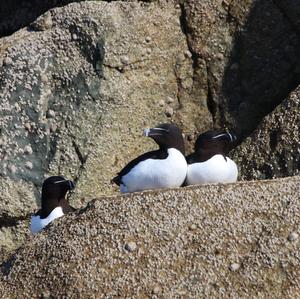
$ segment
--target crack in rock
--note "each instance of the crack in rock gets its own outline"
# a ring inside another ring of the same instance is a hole
[[[0,228],[4,228],[13,227],[17,226],[20,221],[23,221],[28,220],[31,215],[31,213],[20,216],[16,217],[17,216],[13,216],[6,214],[2,214],[0,217]]]

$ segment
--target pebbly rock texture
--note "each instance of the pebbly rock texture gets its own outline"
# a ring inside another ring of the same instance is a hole
[[[16,219],[10,216],[4,216],[6,217],[1,219],[0,236],[0,261],[2,262],[9,258],[11,254],[14,250],[22,245],[26,239],[30,234],[28,227],[29,227],[29,221],[28,217],[26,218],[20,218]]]
[[[288,98],[279,105],[272,113],[265,117],[253,134],[249,137],[238,147],[233,152],[233,157],[239,166],[240,170],[240,178],[245,180],[254,179],[267,179],[279,177],[298,175],[300,172],[300,85],[296,90],[291,93]]]
[[[300,12],[300,5],[295,1],[268,0],[264,1],[246,0],[242,1],[238,0],[207,0],[203,1],[193,0],[183,1],[183,22],[190,49],[193,55],[194,67],[194,79],[193,86],[201,101],[208,101],[208,105],[214,117],[215,125],[220,126],[235,127],[238,133],[242,137],[248,136],[256,127],[259,121],[276,107],[300,82],[300,49],[299,28],[298,24]]]
[[[27,222],[30,215],[38,207],[40,186],[46,176],[59,173],[77,182],[76,192],[71,197],[72,203],[78,207],[87,202],[88,198],[113,194],[118,190],[109,183],[112,176],[135,156],[156,146],[140,136],[143,128],[154,125],[159,122],[174,121],[183,127],[189,149],[198,133],[212,127],[235,127],[241,137],[247,136],[265,115],[272,111],[300,83],[299,50],[299,18],[300,8],[296,1],[267,0],[263,1],[246,0],[180,1],[107,1],[77,3],[48,11],[34,20],[41,13],[51,7],[70,1],[20,2],[18,8],[23,13],[16,13],[13,0],[0,4],[0,31],[4,34],[9,34],[24,24],[29,26],[0,41],[0,191],[0,261],[6,256],[7,252],[19,246],[28,233]],[[252,164],[242,145],[235,154],[242,167],[242,179],[265,178],[298,174],[299,170],[299,137],[292,126],[272,120],[276,133],[268,124],[261,134],[267,138],[256,146],[249,138],[245,144],[245,149],[261,149],[256,164]],[[286,106],[298,121],[296,102]],[[238,262],[233,262],[232,269],[238,268]],[[287,135],[294,136],[295,140],[287,140]],[[282,108],[280,115],[287,117]],[[161,291],[158,285],[154,293]],[[1,5],[7,5],[4,11]]]
[[[8,257],[8,253],[20,246],[23,242],[25,238],[29,233],[28,226],[28,222],[29,216],[37,207],[35,198],[39,197],[30,183],[19,181],[14,181],[8,178],[4,179],[0,177],[0,254],[0,261],[2,261]]]
[[[184,103],[186,112],[192,115],[194,103],[205,109],[208,105],[213,115],[216,127],[235,127],[241,137],[245,137],[255,129],[258,122],[275,108],[300,82],[300,72],[299,57],[300,53],[299,28],[300,5],[297,1],[269,0],[260,1],[252,0],[239,1],[235,0],[207,0],[203,1],[193,0],[173,0],[174,5],[181,6],[182,14],[180,18],[182,28],[187,37],[190,51],[186,55],[191,56],[193,60],[192,76],[184,84],[190,86],[189,98],[182,97],[180,104]],[[24,2],[16,6],[15,1],[11,1],[7,4],[3,4],[0,26],[0,31],[9,33],[13,32],[22,25],[27,25],[43,12],[52,7],[66,4],[71,0],[57,1],[49,0],[42,3],[38,1]],[[189,133],[191,140],[202,130],[204,126],[193,124]],[[166,4],[164,0],[142,0],[143,4],[154,1],[159,6]],[[166,107],[166,114],[171,115],[172,107]],[[129,5],[133,2],[139,2],[139,0],[124,1]],[[188,124],[182,126],[188,129]],[[182,78],[178,77],[179,83]]]
[[[54,174],[61,174],[76,181],[77,187],[71,203],[80,206],[86,198],[93,198],[102,194],[112,194],[118,190],[109,181],[128,161],[147,150],[156,146],[151,140],[142,137],[143,129],[161,122],[175,121],[183,127],[204,129],[213,125],[207,107],[198,105],[191,94],[193,73],[191,54],[188,49],[186,38],[181,29],[180,18],[181,10],[172,4],[111,2],[82,2],[49,11],[40,17],[27,28],[21,30],[9,37],[0,39],[0,127],[0,186],[5,185],[5,193],[1,194],[0,221],[7,216],[21,221],[21,217],[37,209],[40,187],[45,177]],[[198,119],[203,120],[198,125]]]
[[[2,298],[110,298],[114,297],[127,298],[281,298],[298,298],[300,294],[298,286],[300,282],[300,254],[299,231],[300,227],[299,200],[300,176],[269,181],[243,182],[235,184],[197,186],[163,191],[138,193],[126,196],[111,197],[94,200],[83,210],[55,221],[46,231],[28,239],[25,244],[2,268],[0,291]]]

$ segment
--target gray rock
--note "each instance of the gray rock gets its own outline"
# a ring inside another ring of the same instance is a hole
[[[296,90],[291,93],[286,100],[281,103],[272,113],[265,117],[263,121],[259,124],[257,129],[238,147],[234,150],[232,154],[240,169],[240,179],[248,180],[281,177],[296,175],[300,173],[300,85]]]
[[[168,117],[172,117],[172,116],[174,113],[174,111],[172,107],[168,106],[165,108],[165,115]]]
[[[51,29],[53,25],[51,13],[49,11],[47,12],[41,16],[35,21],[31,24],[31,27],[33,30],[42,31]]]
[[[98,2],[75,4],[52,10],[35,20],[40,13],[51,7],[70,1],[49,1],[27,2],[24,7],[10,0],[7,6],[12,8],[14,17],[0,8],[0,34],[9,34],[19,26],[27,25],[34,21],[30,27],[0,40],[0,98],[0,185],[2,189],[0,209],[0,229],[4,238],[0,236],[1,254],[6,257],[7,251],[16,248],[28,233],[21,225],[37,207],[40,187],[44,178],[52,174],[62,174],[76,181],[77,185],[76,192],[71,199],[73,205],[79,206],[96,196],[114,194],[118,190],[110,185],[110,178],[132,158],[155,146],[148,139],[140,143],[142,127],[168,121],[169,116],[183,128],[187,141],[187,148],[191,149],[198,133],[213,126],[210,111],[214,117],[214,127],[236,127],[240,136],[245,136],[254,129],[262,118],[274,109],[300,81],[299,50],[299,5],[290,1],[216,1],[158,1],[154,3]],[[241,179],[263,178],[299,174],[299,133],[298,100],[293,99],[282,104],[282,110],[276,110],[257,131],[262,138],[256,145],[254,134],[234,152],[234,156],[241,168]],[[295,117],[286,121],[285,108]],[[7,219],[13,219],[10,226],[6,227]],[[186,290],[178,290],[178,294],[185,294]],[[173,107],[167,107],[163,99]],[[277,120],[275,114],[281,115]]]
[[[292,242],[294,242],[298,240],[299,238],[299,234],[296,232],[291,232],[288,236],[288,240]]]
[[[12,217],[1,218],[0,223],[1,227],[0,228],[0,243],[1,245],[0,250],[0,254],[1,260],[0,264],[5,260],[11,257],[11,253],[21,246],[29,235],[30,233],[28,229],[29,223],[28,219],[24,219],[27,218],[22,216],[19,218],[10,218]]]
[[[181,29],[179,20],[180,12],[172,3],[153,4],[116,2],[108,4],[100,1],[76,3],[52,10],[34,22],[40,31],[34,32],[23,29],[10,36],[0,40],[0,59],[10,59],[12,63],[4,65],[0,71],[0,115],[1,137],[0,158],[0,183],[6,186],[6,191],[0,196],[13,204],[3,207],[0,203],[0,216],[4,212],[13,217],[32,212],[37,208],[41,184],[47,176],[60,174],[76,181],[76,190],[71,199],[73,205],[80,206],[92,197],[117,193],[117,188],[110,183],[110,179],[130,160],[140,154],[157,146],[150,140],[141,137],[142,128],[169,121],[162,108],[157,107],[157,101],[171,97],[182,101],[182,105],[171,108],[179,112],[172,120],[180,124],[184,123],[192,129],[194,125],[204,129],[211,120],[208,110],[194,102],[187,102],[191,89],[188,83],[193,80],[192,59],[187,57],[177,66],[178,58],[188,51],[186,38]],[[198,114],[206,115],[202,124],[197,124]]]
[[[136,250],[137,248],[137,244],[135,242],[131,241],[132,242],[129,242],[125,244],[125,248],[127,251],[132,252]]]
[[[187,34],[190,50],[193,54],[194,66],[194,91],[205,100],[214,116],[215,126],[235,127],[239,134],[244,137],[249,135],[256,127],[258,123],[280,103],[300,82],[300,53],[299,24],[300,6],[298,1],[257,1],[253,0],[235,1],[188,0],[183,2],[183,26]]]
[[[300,218],[300,203],[299,198],[300,177],[281,179],[269,181],[241,182],[236,184],[196,186],[171,190],[138,193],[125,196],[105,197],[93,201],[82,211],[56,220],[44,232],[29,238],[22,248],[2,266],[3,273],[0,277],[0,293],[2,298],[27,298],[40,297],[43,291],[47,290],[53,298],[60,298],[67,294],[69,298],[97,298],[101,293],[105,297],[138,298],[156,296],[167,298],[278,298],[299,298],[300,290],[296,287],[300,282],[300,242],[288,242],[287,235],[292,231],[299,228]],[[142,251],[138,250],[131,254],[124,250],[124,244],[130,240],[137,240]],[[198,230],[189,230],[190,223],[197,224]]]
[[[13,61],[12,60],[10,57],[5,57],[7,58],[4,58],[3,62],[4,66],[11,65]]]
[[[232,263],[231,265],[230,263],[229,269],[233,272],[238,271],[239,270],[241,265],[238,263]]]

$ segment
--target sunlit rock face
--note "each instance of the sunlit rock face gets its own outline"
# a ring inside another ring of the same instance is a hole
[[[0,122],[1,126],[0,145],[0,169],[1,199],[0,218],[14,217],[9,226],[4,226],[0,236],[4,243],[14,244],[15,236],[8,237],[8,231],[37,209],[41,184],[46,176],[59,174],[76,181],[76,190],[71,199],[74,205],[80,206],[89,199],[104,194],[112,194],[119,191],[110,183],[111,178],[130,160],[142,153],[157,146],[142,136],[143,129],[158,123],[174,121],[183,128],[195,131],[195,125],[202,130],[212,126],[211,116],[206,106],[199,106],[192,94],[193,84],[193,63],[180,22],[181,8],[173,4],[141,3],[108,3],[99,1],[76,3],[47,12],[27,27],[6,38],[0,40],[0,61],[2,66],[0,72]],[[196,123],[201,119],[201,124]]]
[[[63,297],[74,298],[98,298],[101,293],[104,297],[143,298],[152,297],[155,293],[164,298],[188,297],[195,298],[243,298],[248,297],[273,298],[299,298],[299,289],[294,286],[300,283],[299,261],[300,257],[299,229],[300,217],[299,211],[300,207],[299,195],[300,176],[295,177],[265,181],[240,182],[235,184],[197,186],[131,194],[126,196],[106,197],[92,201],[86,208],[76,213],[55,220],[50,227],[34,237],[29,238],[21,249],[3,265],[0,280],[0,293],[3,298]]]

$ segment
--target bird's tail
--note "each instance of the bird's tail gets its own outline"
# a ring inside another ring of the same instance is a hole
[[[117,176],[112,179],[111,178],[111,183],[115,183],[116,185],[120,186],[121,182],[121,178],[118,174]]]

